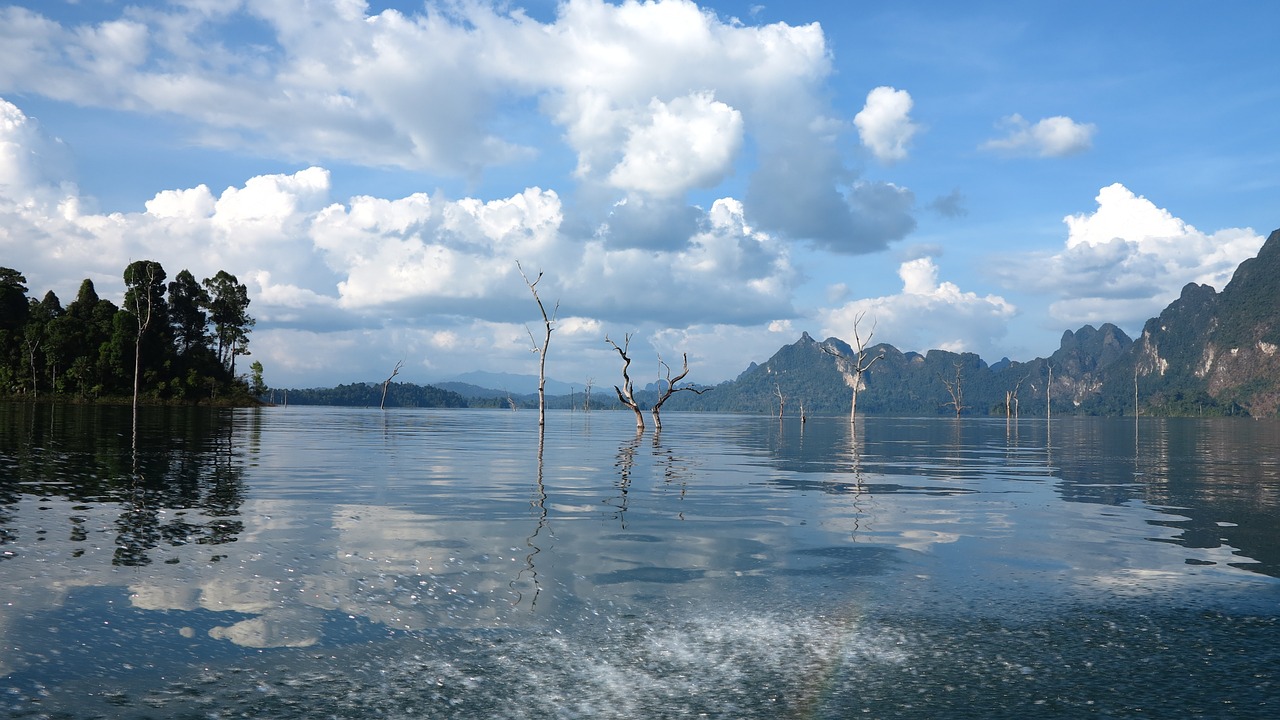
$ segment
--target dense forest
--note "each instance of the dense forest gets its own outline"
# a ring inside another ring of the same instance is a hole
[[[231,404],[248,403],[265,392],[260,362],[251,364],[251,380],[237,374],[237,358],[249,354],[248,336],[255,322],[247,311],[250,301],[245,285],[224,270],[200,282],[185,268],[169,283],[161,263],[149,260],[132,261],[123,271],[124,293],[123,308],[99,296],[92,280],[84,279],[74,300],[65,306],[52,290],[39,299],[27,296],[26,278],[17,270],[0,267],[0,396],[37,400],[51,397],[77,401],[115,401],[138,397],[146,403],[214,402]]]
[[[380,383],[353,383],[330,388],[294,389],[273,393],[273,401],[283,404],[369,407],[432,407],[461,408],[468,407],[468,401],[457,393],[432,386],[422,386],[405,383],[387,383],[384,397],[384,385]]]

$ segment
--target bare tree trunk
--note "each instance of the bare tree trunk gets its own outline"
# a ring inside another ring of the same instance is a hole
[[[145,283],[145,293],[146,304],[145,315],[139,305],[138,293],[142,288],[134,288],[134,310],[138,325],[137,338],[135,345],[135,366],[133,390],[132,411],[134,430],[134,441],[136,445],[138,403],[140,388],[140,353],[143,337],[151,322],[152,308],[152,289],[154,285],[155,269],[155,264],[149,262],[145,265],[147,269],[147,277]]]
[[[955,408],[955,414],[958,419],[961,415],[962,411],[968,408],[963,403],[962,372],[962,364],[958,362],[955,365],[956,374],[954,383],[939,374],[939,376],[952,400],[943,406],[950,405]]]
[[[779,408],[778,417],[780,420],[784,417],[785,411],[785,397],[780,388],[779,384],[775,383],[775,394],[779,401]]]
[[[545,387],[546,377],[545,372],[546,356],[558,309],[558,303],[549,317],[538,293],[536,286],[543,276],[541,271],[531,283],[517,260],[517,266],[522,276],[529,288],[538,306],[544,322],[545,334],[541,346],[534,340],[532,332],[529,331],[530,339],[534,346],[532,350],[540,355],[538,395],[539,399],[539,426],[545,425]]]
[[[1053,373],[1051,364],[1048,368],[1048,382],[1046,386],[1046,418],[1051,420],[1051,397],[1052,379]]]
[[[689,371],[686,352],[682,356],[682,372],[672,379],[671,368],[659,357],[659,363],[666,371],[666,387],[651,409],[651,413],[654,419],[655,430],[661,431],[661,423],[660,410],[663,404],[674,394],[681,391],[690,391],[700,395],[709,389],[699,389],[689,386],[677,387],[677,383],[686,377]]]
[[[392,374],[386,379],[382,385],[382,391],[380,409],[385,410],[385,400],[389,384],[393,378],[397,376],[404,363],[403,359],[397,362]]]
[[[33,399],[38,400],[38,378],[35,360],[37,350],[40,346],[41,342],[37,340],[28,344],[29,366],[30,366],[33,395]]]
[[[854,326],[854,331],[856,354],[854,358],[847,357],[835,348],[827,345],[821,345],[822,350],[837,359],[837,364],[848,385],[852,388],[850,420],[851,425],[856,422],[856,411],[858,395],[863,383],[863,375],[878,361],[885,357],[883,352],[870,360],[866,359],[866,347],[873,337],[876,323],[873,322],[872,330],[865,339],[861,338],[859,331],[859,325],[866,313],[860,313],[855,317]]]
[[[1012,390],[1006,390],[1006,418],[1017,418],[1017,404],[1018,394],[1021,384],[1028,378],[1024,377],[1017,382]]]
[[[614,387],[620,402],[631,409],[635,415],[637,431],[642,431],[645,426],[643,414],[634,397],[634,390],[633,383],[628,374],[628,368],[632,361],[628,354],[629,344],[632,334],[625,334],[624,339],[624,344],[621,348],[606,335],[605,342],[609,343],[619,354],[623,361],[622,375],[624,384],[620,387],[616,385]]]

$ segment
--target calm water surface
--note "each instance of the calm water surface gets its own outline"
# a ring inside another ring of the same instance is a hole
[[[853,432],[843,418],[799,422],[744,416],[669,414],[664,431],[636,436],[629,413],[551,413],[541,438],[532,412],[274,408],[257,410],[153,409],[143,413],[135,447],[126,409],[0,406],[0,716],[23,718],[415,718],[1280,717],[1280,423],[1239,420],[1076,419],[1024,421],[869,418]]]

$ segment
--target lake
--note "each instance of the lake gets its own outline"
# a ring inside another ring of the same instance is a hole
[[[26,718],[769,718],[1280,717],[1280,422],[1239,419],[974,419],[838,418],[796,419],[667,413],[662,432],[637,435],[630,412],[550,412],[540,435],[536,412],[327,408],[143,409],[135,444],[127,408],[0,405],[0,716]]]

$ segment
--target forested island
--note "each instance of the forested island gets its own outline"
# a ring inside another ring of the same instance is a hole
[[[26,278],[17,270],[0,266],[0,396],[30,400],[55,399],[82,402],[124,402],[135,398],[147,403],[210,403],[236,405],[253,404],[265,391],[261,363],[252,363],[248,379],[237,374],[237,358],[248,354],[249,334],[256,321],[247,313],[250,302],[246,286],[225,270],[199,281],[185,268],[168,283],[165,270],[157,261],[141,260],[130,263],[122,274],[125,289],[123,307],[99,296],[92,280],[83,279],[75,299],[65,306],[52,290],[39,299],[27,296]]]

